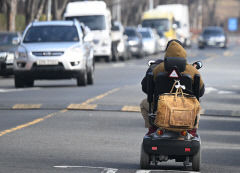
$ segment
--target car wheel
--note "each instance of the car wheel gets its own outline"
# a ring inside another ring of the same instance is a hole
[[[85,71],[81,72],[77,78],[77,86],[86,86],[87,84],[87,74],[86,69]]]
[[[25,83],[26,86],[29,87],[33,87],[34,85],[34,80],[32,79],[28,79]]]
[[[87,83],[91,85],[94,83],[94,67],[92,66],[90,71],[88,72],[87,77]]]
[[[15,74],[14,77],[15,88],[23,88],[25,84],[25,83],[24,79],[20,76]]]
[[[192,163],[192,167],[193,171],[199,171],[200,170],[201,162],[201,149],[199,149],[199,150],[194,156],[193,154]]]
[[[145,152],[143,148],[143,144],[141,145],[141,149],[140,164],[140,168],[143,169],[148,169],[150,166],[150,159],[149,155]]]
[[[112,62],[112,56],[110,55],[105,57],[105,62],[108,62],[108,64],[111,60]]]

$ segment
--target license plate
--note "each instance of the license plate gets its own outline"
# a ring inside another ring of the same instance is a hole
[[[58,63],[58,61],[56,60],[37,60],[37,65],[57,65]]]

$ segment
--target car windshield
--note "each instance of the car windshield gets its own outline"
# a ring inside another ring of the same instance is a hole
[[[77,19],[79,21],[83,23],[87,26],[92,30],[105,30],[106,28],[106,24],[105,17],[102,15],[92,15],[90,16],[82,16],[68,17],[65,19],[70,20]]]
[[[14,37],[17,37],[17,34],[11,33],[0,33],[0,45],[12,45],[12,41]]]
[[[223,31],[219,29],[205,29],[203,33],[203,35],[223,35]]]
[[[169,29],[169,20],[167,19],[148,19],[146,21],[145,19],[142,23],[142,26],[145,27],[149,27],[154,28],[158,30],[164,31],[168,31]]]
[[[151,36],[150,32],[146,31],[140,31],[141,34],[143,38],[151,38]]]
[[[25,37],[23,41],[24,43],[41,42],[74,42],[79,41],[79,39],[76,27],[74,26],[63,26],[57,25],[59,26],[32,26],[27,32]]]
[[[136,37],[137,35],[135,31],[131,29],[127,29],[124,31],[124,35],[125,34],[130,37]]]

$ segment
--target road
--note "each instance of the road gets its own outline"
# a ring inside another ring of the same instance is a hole
[[[146,131],[138,106],[140,102],[146,96],[142,93],[140,82],[146,71],[148,60],[164,56],[161,54],[142,59],[134,59],[130,61],[106,64],[102,62],[96,63],[95,80],[94,85],[85,87],[76,87],[76,80],[44,81],[37,81],[34,88],[14,89],[13,78],[0,78],[0,172],[21,172],[25,173],[40,172],[45,173],[49,172],[115,173],[126,173],[190,172],[190,168],[185,169],[181,164],[170,161],[152,170],[139,170],[140,147],[142,139]],[[202,112],[199,131],[202,141],[202,163],[201,172],[239,172],[240,152],[240,111],[239,107],[240,99],[239,58],[240,54],[238,42],[232,39],[228,49],[207,48],[203,50],[198,50],[195,44],[192,48],[187,49],[189,63],[198,60],[203,60],[204,67],[200,70],[206,85],[206,93],[201,100]]]

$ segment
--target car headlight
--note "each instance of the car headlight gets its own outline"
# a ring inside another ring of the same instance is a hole
[[[22,47],[20,47],[16,53],[16,57],[15,55],[16,59],[27,59],[28,57],[26,49]]]
[[[221,42],[224,42],[225,41],[225,37],[223,36],[222,36],[217,39]]]
[[[128,43],[130,46],[134,46],[138,44],[138,41],[136,40],[132,40],[128,41]]]

